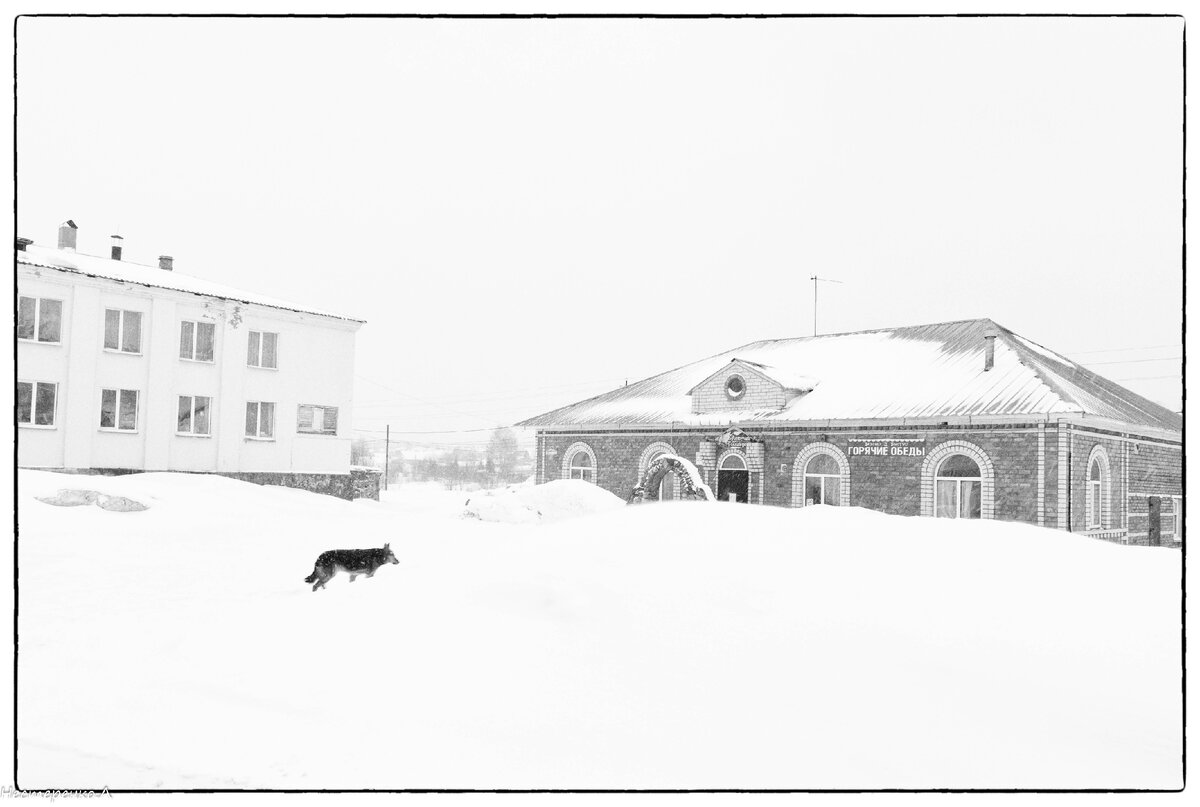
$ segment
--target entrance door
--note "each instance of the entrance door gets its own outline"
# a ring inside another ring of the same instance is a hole
[[[736,454],[729,454],[721,461],[717,476],[717,498],[722,501],[735,501],[746,504],[749,500],[749,472],[743,458]]]

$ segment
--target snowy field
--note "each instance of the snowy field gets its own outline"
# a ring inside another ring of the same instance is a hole
[[[381,503],[333,498],[205,476],[154,474],[107,478],[19,471],[19,785],[24,788],[1175,788],[1181,784],[1180,552],[1121,546],[1022,525],[901,518],[852,508],[781,509],[684,502],[627,507],[568,482],[523,495],[554,518],[462,518],[470,494],[427,487],[393,489]],[[387,541],[401,561],[367,579],[338,576],[316,594],[302,581],[323,549],[382,546]],[[143,512],[51,506],[34,499],[62,488],[84,488],[148,504]]]

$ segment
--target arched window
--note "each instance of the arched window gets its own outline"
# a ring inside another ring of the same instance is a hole
[[[1102,445],[1097,444],[1093,448],[1089,457],[1087,475],[1085,486],[1086,493],[1085,510],[1085,529],[1104,529],[1109,526],[1106,512],[1110,499],[1110,472],[1107,452]]]
[[[799,452],[792,463],[791,496],[791,506],[798,507],[814,504],[827,504],[841,506],[850,506],[850,468],[848,459],[842,450],[832,443],[821,441],[808,444]]]
[[[568,447],[564,454],[562,479],[580,479],[592,483],[596,483],[596,459],[593,451],[586,443],[578,442]]]
[[[805,505],[822,504],[841,505],[841,469],[837,461],[830,454],[820,453],[809,460],[804,470]]]
[[[939,463],[935,476],[936,517],[971,518],[977,519],[981,517],[982,489],[982,475],[978,464],[971,458],[963,454],[951,454]]]
[[[571,479],[579,479],[590,482],[594,481],[594,470],[591,458],[587,453],[581,451],[576,453],[572,459],[569,469]]]

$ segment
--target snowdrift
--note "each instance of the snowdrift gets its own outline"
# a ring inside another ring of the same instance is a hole
[[[89,478],[20,471],[18,498],[20,525],[19,785],[24,788],[1172,788],[1181,785],[1180,552],[1122,546],[1023,525],[900,518],[851,508],[784,509],[684,502],[618,508],[535,526],[461,519],[462,502],[386,493],[383,502],[356,502],[212,477],[166,474]],[[323,549],[380,546],[389,541],[402,563],[351,584],[341,575],[316,594],[302,581]],[[141,513],[49,505],[36,500],[64,488],[88,489],[145,503]],[[548,484],[537,495],[560,502]]]
[[[590,483],[579,480],[555,480],[542,485],[532,486],[516,486],[497,491],[472,495],[466,506],[464,515],[481,520],[514,524],[545,523],[618,509],[625,506],[625,502],[611,493]]]

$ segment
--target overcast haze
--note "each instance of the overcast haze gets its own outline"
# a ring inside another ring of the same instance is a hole
[[[1182,115],[1182,19],[367,20],[22,18],[18,25],[18,234],[53,246],[60,221],[77,222],[80,252],[107,254],[110,233],[124,235],[126,259],[146,263],[173,254],[176,270],[367,320],[357,337],[355,427],[415,431],[484,429],[526,417],[757,339],[812,334],[812,273],[842,282],[820,286],[819,329],[828,333],[987,316],[1175,410],[1180,407]],[[485,432],[416,436],[432,443],[487,439]]]

